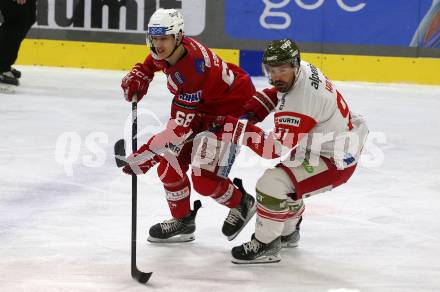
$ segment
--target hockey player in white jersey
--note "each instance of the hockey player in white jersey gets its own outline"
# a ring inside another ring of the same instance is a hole
[[[288,39],[271,41],[264,54],[263,61],[270,83],[275,87],[265,89],[257,94],[246,106],[249,112],[254,113],[253,121],[261,121],[273,110],[275,128],[273,132],[267,133],[251,123],[229,118],[224,122],[234,124],[236,128],[243,128],[247,132],[242,142],[260,156],[270,159],[283,156],[283,160],[274,168],[267,169],[257,182],[256,186],[257,208],[257,218],[255,232],[250,241],[232,249],[232,262],[242,264],[276,262],[280,261],[279,253],[282,247],[296,247],[299,240],[299,227],[304,209],[303,198],[330,190],[346,182],[355,170],[368,130],[364,120],[350,111],[341,94],[330,80],[317,68],[309,63],[301,61],[299,49],[295,43]]]

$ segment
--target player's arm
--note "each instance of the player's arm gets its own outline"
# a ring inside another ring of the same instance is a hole
[[[192,129],[183,128],[177,124],[175,119],[170,119],[167,124],[165,129],[152,136],[147,143],[141,146],[138,150],[128,157],[127,161],[128,163],[123,169],[124,172],[128,174],[140,174],[145,173],[152,167],[164,159],[163,155],[165,152],[169,152],[175,156],[177,156],[186,140],[192,133]]]
[[[289,150],[296,147],[300,139],[314,127],[317,123],[311,118],[306,118],[305,115],[297,127],[291,127],[285,126],[281,127],[277,127],[277,131],[272,131],[267,133],[261,128],[251,123],[246,123],[233,117],[228,116],[225,119],[223,126],[225,129],[229,129],[233,128],[235,133],[238,128],[242,128],[244,132],[242,141],[240,143],[248,147],[259,156],[268,159],[273,159],[281,156],[284,154],[284,150]]]
[[[146,144],[142,145],[138,150],[130,155],[127,159],[128,164],[123,167],[123,172],[127,174],[134,175],[145,174],[151,168],[162,160],[162,156],[153,151],[152,150],[150,144],[156,139],[156,135],[153,135]]]
[[[254,120],[251,122],[259,122],[263,121],[266,117],[268,115],[274,110],[278,102],[277,93],[275,88],[267,88],[263,90],[255,92],[254,96],[246,103],[245,108],[249,116]]]
[[[147,92],[150,83],[153,79],[154,75],[154,72],[158,71],[161,69],[159,61],[154,60],[150,53],[147,57],[143,63],[137,63],[127,75],[122,79],[121,86],[124,92],[124,96],[127,101],[132,101],[133,96],[137,95],[137,100],[140,101]]]

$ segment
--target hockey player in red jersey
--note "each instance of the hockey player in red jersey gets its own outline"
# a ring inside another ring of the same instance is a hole
[[[288,39],[271,41],[264,54],[263,63],[273,88],[268,88],[254,95],[246,106],[248,112],[253,112],[258,121],[262,121],[270,112],[274,111],[275,130],[267,134],[257,126],[229,117],[225,119],[224,123],[246,130],[242,143],[264,158],[272,159],[286,155],[284,160],[274,168],[266,170],[256,183],[257,217],[255,232],[250,241],[232,249],[232,262],[240,264],[278,262],[280,258],[279,254],[281,247],[296,247],[299,240],[299,229],[304,209],[304,197],[327,191],[344,183],[350,178],[356,167],[368,130],[364,120],[359,116],[350,111],[341,94],[334,85],[318,68],[300,59],[300,53],[296,44]]]
[[[184,36],[184,23],[180,12],[174,9],[159,9],[152,16],[148,24],[147,41],[151,51],[142,64],[138,62],[124,78],[121,85],[127,102],[136,97],[139,102],[147,92],[149,84],[158,70],[166,73],[168,90],[174,95],[171,108],[171,116],[165,130],[151,137],[147,143],[129,157],[129,165],[122,170],[129,174],[137,174],[146,173],[153,165],[158,164],[157,172],[164,186],[167,201],[173,218],[157,224],[150,228],[148,240],[152,242],[180,242],[194,240],[195,222],[195,212],[190,210],[190,200],[191,186],[187,172],[191,163],[193,143],[184,141],[195,134],[211,129],[218,117],[229,115],[239,118],[247,113],[244,106],[253,96],[255,89],[247,73],[237,66],[225,62],[207,47],[194,39]],[[193,166],[192,177],[193,187],[199,194],[211,197],[219,203],[228,207],[230,211],[223,225],[222,232],[231,240],[239,233],[255,212],[255,199],[244,191],[238,180],[235,186],[229,179],[218,176],[215,171],[219,168],[195,169]],[[160,156],[156,154],[158,150],[168,146],[170,150]]]

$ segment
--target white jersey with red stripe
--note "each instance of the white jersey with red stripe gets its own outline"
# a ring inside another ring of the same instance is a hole
[[[272,157],[283,155],[281,144],[289,149],[296,148],[296,152],[302,151],[331,158],[339,169],[349,167],[357,162],[368,131],[365,121],[359,116],[351,113],[341,93],[336,89],[334,85],[318,68],[307,62],[302,61],[294,84],[290,90],[286,93],[277,92],[275,88],[265,89],[253,98],[258,101],[259,112],[266,111],[264,115],[260,114],[259,120],[269,113],[269,103],[276,103],[274,117],[275,131],[266,136],[266,141],[276,139],[274,150]],[[262,155],[267,157],[270,155]]]

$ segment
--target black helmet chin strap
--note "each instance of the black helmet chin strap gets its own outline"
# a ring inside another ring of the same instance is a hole
[[[172,56],[175,52],[182,42],[183,41],[179,41],[178,44],[176,41],[176,44],[173,50],[165,59],[166,59]]]

